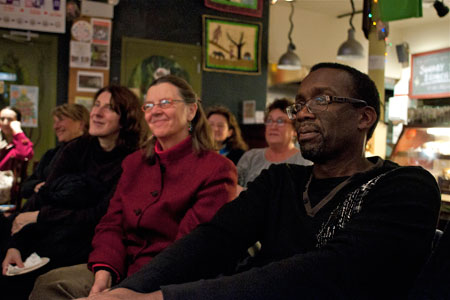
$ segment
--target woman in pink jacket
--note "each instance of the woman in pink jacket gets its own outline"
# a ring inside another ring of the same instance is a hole
[[[145,148],[130,155],[122,162],[123,172],[115,193],[109,204],[108,211],[98,224],[92,244],[93,250],[90,255],[88,265],[89,270],[83,265],[54,270],[40,277],[36,283],[30,299],[71,299],[99,293],[137,271],[165,248],[195,228],[198,224],[209,221],[220,207],[227,202],[232,200],[236,192],[237,176],[236,168],[232,162],[214,151],[214,144],[209,126],[199,100],[190,86],[184,80],[169,74],[153,82],[148,90],[143,107],[146,121],[152,134]]]
[[[33,144],[24,134],[21,127],[21,111],[14,107],[5,107],[0,112],[0,127],[1,131],[0,148],[0,170],[9,170],[12,168],[13,158],[24,161],[32,158],[34,154],[33,148]]]

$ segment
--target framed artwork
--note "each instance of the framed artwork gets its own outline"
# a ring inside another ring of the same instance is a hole
[[[79,92],[87,92],[96,93],[99,89],[103,87],[104,81],[104,77],[102,72],[79,71],[78,71],[77,74],[77,81],[76,90]]]
[[[260,52],[261,46],[261,31],[262,25],[258,22],[246,22],[232,19],[220,18],[215,16],[203,15],[203,69],[206,71],[237,73],[249,75],[259,75],[261,72],[260,68],[261,62]]]
[[[121,76],[121,84],[125,85],[135,92],[140,99],[144,99],[144,97],[149,85],[156,79],[164,75],[171,74],[178,76],[186,80],[193,88],[198,95],[201,95],[201,46],[169,42],[127,37],[122,37]]]
[[[263,0],[232,0],[234,1],[226,0],[205,0],[205,6],[221,11],[239,14],[251,16],[256,17],[262,17],[263,7]]]

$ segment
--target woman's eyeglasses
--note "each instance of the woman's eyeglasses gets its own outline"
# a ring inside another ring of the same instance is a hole
[[[148,112],[152,110],[155,106],[159,106],[161,109],[165,109],[169,108],[173,106],[175,102],[185,102],[185,100],[175,100],[163,99],[158,103],[149,102],[142,105],[142,109],[144,112]]]
[[[270,118],[269,118],[265,121],[265,125],[267,126],[271,126],[270,125],[274,124],[279,127],[283,126],[287,123],[290,123],[290,121],[282,118],[277,118],[279,119],[274,120]]]
[[[289,119],[293,120],[297,120],[297,114],[305,107],[307,108],[308,112],[313,114],[321,112],[327,110],[328,105],[331,103],[350,103],[355,105],[366,106],[368,105],[366,101],[358,99],[343,97],[339,97],[326,95],[317,96],[306,100],[297,100],[296,98],[296,103],[286,108],[287,116],[288,114]]]

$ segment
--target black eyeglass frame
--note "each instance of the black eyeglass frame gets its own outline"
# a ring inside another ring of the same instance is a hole
[[[336,96],[325,95],[321,95],[308,99],[302,103],[296,101],[296,103],[286,108],[286,112],[290,120],[297,120],[297,114],[306,106],[308,112],[312,114],[325,111],[330,103],[347,103],[359,105],[368,106],[368,103],[364,100],[357,99],[353,98]],[[324,109],[317,111],[313,112],[307,103],[318,98],[325,98],[325,104],[318,105],[324,107]]]

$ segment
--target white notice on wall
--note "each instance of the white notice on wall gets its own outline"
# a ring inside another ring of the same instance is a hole
[[[48,0],[44,1],[26,0],[0,0],[0,27],[12,28],[17,29],[39,31],[65,33],[65,28],[66,4],[66,0]]]

